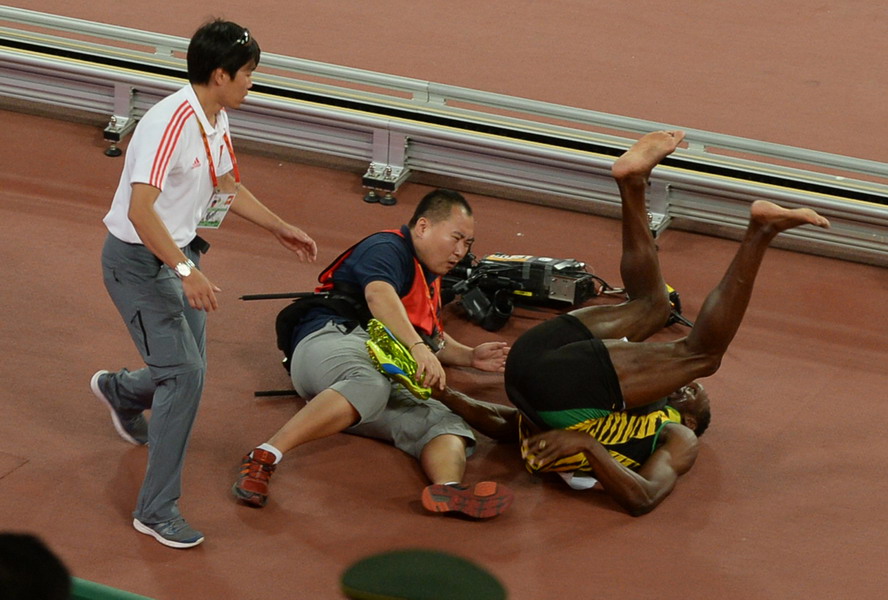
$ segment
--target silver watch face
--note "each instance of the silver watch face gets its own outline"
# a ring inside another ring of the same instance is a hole
[[[192,273],[192,268],[186,263],[182,262],[177,264],[175,268],[176,273],[181,277],[187,277]]]

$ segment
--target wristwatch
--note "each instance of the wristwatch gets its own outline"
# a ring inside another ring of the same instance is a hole
[[[191,275],[192,269],[196,268],[195,263],[191,260],[186,258],[186,260],[177,264],[174,269],[174,270],[179,278],[185,278]]]

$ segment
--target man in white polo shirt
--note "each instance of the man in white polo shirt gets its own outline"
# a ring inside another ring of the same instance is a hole
[[[229,211],[267,230],[304,262],[316,259],[316,243],[300,229],[281,220],[240,184],[240,176],[231,142],[226,109],[239,107],[252,85],[251,77],[260,60],[260,48],[246,28],[218,19],[201,27],[192,37],[187,54],[189,85],[156,104],[141,120],[128,147],[124,169],[110,210],[103,220],[109,231],[102,253],[102,268],[106,287],[147,367],[134,371],[96,372],[90,383],[93,394],[109,408],[115,429],[129,443],[149,446],[147,471],[133,516],[133,527],[170,547],[187,548],[202,543],[204,535],[188,525],[178,508],[185,451],[202,392],[206,367],[205,342],[206,313],[217,309],[216,287],[200,269],[200,256],[209,246],[196,232],[198,227],[216,228]],[[152,409],[150,425],[142,415],[145,409]]]

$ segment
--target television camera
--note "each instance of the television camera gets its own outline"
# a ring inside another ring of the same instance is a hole
[[[585,263],[572,259],[566,259],[497,253],[488,255],[479,260],[470,253],[442,279],[442,300],[445,304],[459,298],[460,303],[465,310],[469,319],[489,331],[496,331],[506,324],[516,303],[523,304],[549,305],[561,303],[571,305],[581,304],[607,290],[616,291],[600,278],[587,271]]]
[[[500,330],[509,319],[516,304],[544,306],[561,305],[579,305],[601,294],[624,295],[624,290],[610,286],[607,282],[587,270],[585,263],[572,259],[567,259],[497,253],[485,256],[479,260],[469,252],[442,280],[442,302],[446,304],[458,298],[469,319],[489,331]],[[666,327],[676,322],[692,327],[691,322],[682,316],[679,295],[673,288],[667,286],[673,310]]]

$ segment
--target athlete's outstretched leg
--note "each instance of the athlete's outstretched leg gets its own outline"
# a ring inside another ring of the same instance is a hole
[[[719,284],[708,296],[689,335],[675,342],[635,344],[615,341],[607,342],[608,350],[618,376],[626,405],[631,407],[645,404],[667,395],[697,378],[713,374],[718,368],[728,346],[733,339],[745,314],[757,274],[768,245],[777,234],[788,229],[808,224],[825,228],[829,227],[829,221],[810,209],[787,209],[766,201],[755,201],[751,207],[750,221],[744,238],[733,260]]]
[[[754,282],[765,252],[772,239],[780,232],[805,224],[809,224],[824,228],[830,227],[828,220],[810,209],[786,209],[767,201],[755,201],[751,208],[750,222],[743,241],[733,261],[719,284],[708,296],[697,318],[696,324],[687,338],[687,344],[691,352],[722,356],[734,337],[747,308]]]
[[[587,307],[571,312],[600,339],[628,337],[631,341],[641,341],[662,328],[668,319],[670,308],[666,286],[661,274],[656,247],[650,228],[645,196],[649,177],[654,167],[675,150],[684,137],[682,131],[660,131],[645,135],[613,163],[612,172],[620,191],[622,207],[622,253],[620,269],[624,287],[629,300],[621,305]]]

